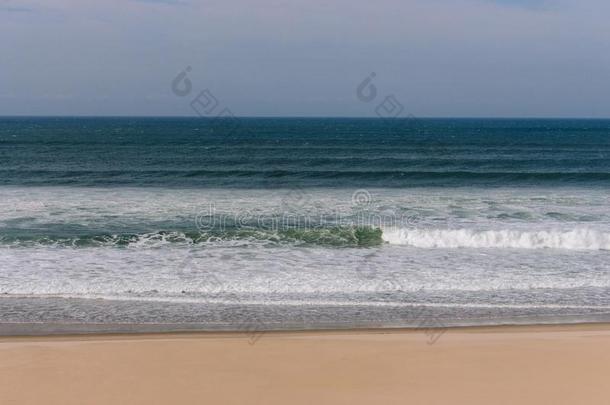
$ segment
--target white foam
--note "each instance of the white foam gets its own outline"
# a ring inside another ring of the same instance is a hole
[[[593,289],[610,287],[610,265],[605,251],[554,251],[497,249],[492,253],[474,249],[460,249],[450,253],[445,249],[413,249],[407,246],[386,245],[375,249],[343,249],[276,247],[268,248],[213,246],[195,246],[187,248],[170,244],[153,249],[100,247],[90,248],[23,247],[19,248],[0,247],[0,294],[29,295],[67,294],[100,296],[205,297],[227,297],[234,295],[288,298],[300,295],[305,300],[338,297],[346,294],[354,298],[399,297],[406,293],[433,291],[444,295],[491,291],[521,291],[527,296],[535,290]]]
[[[445,229],[383,229],[383,238],[387,243],[398,245],[407,245],[420,248],[505,248],[528,249],[555,249],[578,250],[610,250],[610,233],[584,228],[568,230],[544,230],[528,231],[504,229],[500,230]]]

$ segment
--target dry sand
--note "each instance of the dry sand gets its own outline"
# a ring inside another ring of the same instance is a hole
[[[0,404],[241,404],[577,404],[610,404],[610,325],[578,325],[570,326],[505,327],[449,330],[432,345],[427,344],[428,337],[422,331],[370,331],[266,333],[251,345],[248,336],[237,334],[191,334],[37,337],[0,338]]]

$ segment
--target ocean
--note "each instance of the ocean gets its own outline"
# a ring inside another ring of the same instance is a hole
[[[194,118],[0,118],[0,333],[73,331],[174,330],[249,330],[375,327],[443,328],[448,326],[610,321],[610,120],[265,118],[212,119]]]

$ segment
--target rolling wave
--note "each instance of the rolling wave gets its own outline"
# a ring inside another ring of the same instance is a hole
[[[195,245],[208,243],[239,242],[267,242],[277,244],[304,244],[328,247],[370,247],[388,244],[430,249],[437,248],[445,249],[462,248],[554,249],[573,250],[610,250],[610,233],[594,229],[582,228],[567,230],[542,230],[528,231],[512,229],[489,230],[413,228],[406,229],[396,228],[383,229],[372,227],[338,226],[325,228],[298,228],[290,229],[240,228],[203,232],[163,231],[134,234],[106,234],[84,235],[70,237],[49,235],[32,237],[0,237],[0,244],[12,246],[30,247],[34,246],[83,247],[125,247],[140,248],[157,247],[169,244]]]
[[[206,243],[240,241],[248,242],[253,241],[259,241],[275,243],[301,243],[332,247],[362,247],[379,245],[383,243],[382,232],[379,228],[365,227],[329,227],[331,228],[291,229],[274,230],[262,228],[241,228],[204,232],[162,231],[137,234],[103,234],[85,235],[70,237],[49,235],[32,237],[14,237],[0,236],[0,244],[25,247],[42,246],[73,247],[156,247],[169,244],[193,245]]]

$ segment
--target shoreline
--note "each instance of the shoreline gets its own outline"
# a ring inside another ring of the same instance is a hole
[[[423,334],[428,331],[444,334],[461,333],[459,334],[494,333],[498,334],[509,333],[566,332],[573,331],[610,331],[610,322],[576,322],[572,323],[549,323],[478,325],[424,328],[420,327],[387,327],[325,328],[270,330],[251,331],[229,330],[187,330],[141,331],[76,332],[41,334],[0,334],[0,344],[16,340],[31,340],[35,341],[54,340],[97,340],[114,339],[137,340],[173,338],[243,338],[253,333],[273,337],[311,335],[349,335],[353,334],[390,335],[397,334],[414,335]]]
[[[233,333],[221,332],[0,337],[0,403],[36,404],[44,397],[46,404],[95,404],[118,403],[143,404],[179,403],[258,404],[320,404],[418,403],[435,404],[458,403],[480,404],[605,403],[610,394],[606,376],[610,373],[610,324],[533,325],[451,328],[431,345],[421,331],[400,329],[300,331],[268,331],[253,344],[245,342],[247,332]]]
[[[0,338],[23,337],[86,336],[123,335],[154,335],[207,334],[211,335],[254,334],[312,333],[341,332],[414,332],[438,331],[442,333],[450,331],[466,331],[541,328],[566,328],[610,325],[610,314],[598,314],[587,316],[558,316],[536,317],[508,317],[504,319],[493,319],[494,323],[482,321],[475,323],[471,320],[450,323],[443,320],[434,320],[428,323],[392,324],[379,324],[371,322],[358,324],[325,324],[321,323],[309,325],[282,325],[281,327],[256,324],[246,324],[229,327],[225,325],[213,327],[204,323],[94,323],[0,322]]]

